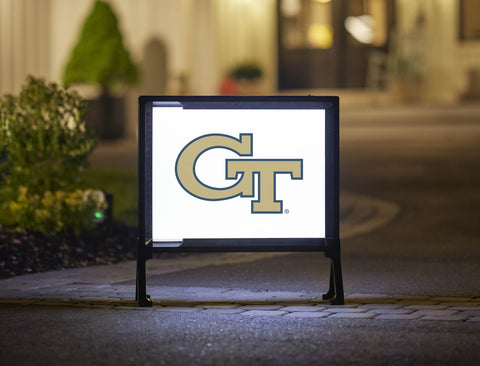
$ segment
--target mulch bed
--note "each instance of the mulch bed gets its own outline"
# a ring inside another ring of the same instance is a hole
[[[136,258],[137,228],[126,225],[122,223],[114,222],[107,225],[100,225],[93,231],[76,236],[65,234],[51,235],[35,232],[18,231],[14,228],[4,227],[0,229],[0,278],[6,278],[17,275],[66,268],[82,267],[95,264],[109,264]]]

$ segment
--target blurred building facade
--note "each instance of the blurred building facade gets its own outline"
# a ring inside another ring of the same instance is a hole
[[[255,62],[263,71],[262,81],[255,92],[261,94],[321,92],[325,89],[385,90],[395,97],[433,102],[454,103],[478,88],[480,69],[480,1],[470,0],[108,0],[118,16],[125,43],[141,70],[142,80],[135,89],[129,91],[129,135],[135,135],[136,113],[136,96],[140,94],[218,94],[220,84],[232,68],[243,62]],[[65,64],[78,37],[83,21],[93,5],[94,0],[0,0],[0,93],[18,92],[27,74],[41,76],[51,80],[60,80]]]

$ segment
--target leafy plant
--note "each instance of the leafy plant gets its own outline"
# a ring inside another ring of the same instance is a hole
[[[51,233],[69,230],[73,231],[77,235],[86,230],[92,229],[95,224],[93,218],[96,211],[107,209],[107,204],[103,197],[90,190],[78,190],[69,193],[62,191],[51,192],[47,191],[43,195],[37,194],[29,194],[28,189],[22,186],[19,190],[19,195],[16,200],[10,203],[10,209],[18,225],[23,228],[35,231]]]
[[[117,18],[108,2],[97,0],[94,5],[84,24],[78,41],[67,64],[63,77],[63,81],[68,84],[73,83],[91,83],[101,85],[104,93],[111,92],[121,85],[127,85],[134,84],[138,78],[138,71],[123,43],[123,39],[118,26]]]
[[[258,64],[252,62],[250,63],[245,63],[237,65],[231,72],[231,77],[238,80],[255,80],[259,79],[263,76],[263,72],[261,68]]]
[[[0,224],[16,224],[23,228],[51,232],[71,229],[76,232],[91,227],[93,202],[89,193],[82,192],[82,201],[77,201],[80,194],[76,189],[81,183],[88,163],[88,157],[95,146],[95,140],[85,124],[84,119],[86,103],[77,93],[54,83],[47,83],[43,80],[28,76],[27,82],[18,96],[6,95],[0,99],[0,188]]]
[[[88,163],[88,157],[95,146],[95,140],[85,125],[84,118],[86,103],[76,92],[62,87],[55,83],[47,83],[41,79],[28,77],[27,82],[18,96],[7,95],[0,99],[0,150],[6,156],[0,166],[0,174],[2,178],[0,189],[11,189],[18,191],[19,186],[24,186],[32,193],[43,193],[47,191],[70,190],[80,182],[84,171]]]

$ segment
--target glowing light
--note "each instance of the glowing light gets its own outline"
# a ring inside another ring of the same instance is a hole
[[[96,211],[94,214],[95,218],[98,219],[103,219],[104,217],[104,213],[102,212]]]
[[[371,16],[365,15],[356,17],[350,16],[346,18],[345,23],[345,27],[348,32],[358,41],[365,44],[370,44],[374,41],[374,36],[375,20]]]
[[[326,49],[330,48],[333,44],[333,31],[331,27],[327,25],[323,24],[316,23],[309,26],[308,32],[308,38],[310,45],[316,48]]]
[[[281,5],[281,10],[283,15],[287,17],[294,17],[298,15],[300,13],[301,9],[301,4],[299,0],[282,0]]]

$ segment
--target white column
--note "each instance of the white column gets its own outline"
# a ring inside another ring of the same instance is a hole
[[[422,1],[412,0],[397,0],[397,35],[399,40],[409,40],[418,43],[418,38],[413,40],[411,36],[415,30],[416,23],[420,14],[424,15],[424,22],[421,33],[424,40],[419,57],[422,63],[421,92],[420,97],[425,101],[433,102],[452,103],[458,99],[459,91],[459,85],[456,81],[458,70],[455,59],[455,55],[457,51],[457,44],[456,40],[457,32],[458,2],[453,0],[426,0]],[[408,52],[409,45],[407,43],[406,48]]]
[[[42,76],[48,80],[52,79],[53,75],[51,60],[52,51],[51,32],[52,17],[51,0],[36,0],[36,13],[37,15],[35,25],[37,48],[36,48],[38,64],[36,72],[38,76]],[[32,11],[31,9],[26,10],[30,7],[31,0],[26,0],[25,12]],[[32,35],[28,35],[30,38]]]
[[[13,16],[13,0],[0,0],[0,93],[2,94],[9,92],[13,92],[14,86],[13,63],[13,25],[14,21]]]
[[[51,5],[50,0],[0,0],[0,94],[9,93],[17,93],[20,89],[25,80],[26,76],[30,74],[39,77],[49,78],[51,74],[50,56],[51,48],[50,35],[51,13]]]
[[[191,34],[192,45],[191,50],[191,61],[190,92],[193,94],[216,94],[219,82],[218,63],[216,48],[215,31],[211,0],[197,0],[193,2]]]
[[[425,100],[436,102],[452,103],[456,101],[458,97],[458,85],[455,81],[457,77],[458,69],[455,62],[457,29],[456,25],[457,9],[457,2],[450,0],[428,0],[426,3],[426,11],[428,15],[427,22],[427,49],[428,49],[426,61],[427,71],[425,82]]]
[[[61,81],[66,64],[77,41],[84,21],[88,13],[92,8],[94,3],[92,1],[84,0],[67,1],[63,0],[49,0],[51,4],[50,7],[51,20],[50,37],[50,75],[54,80]]]

